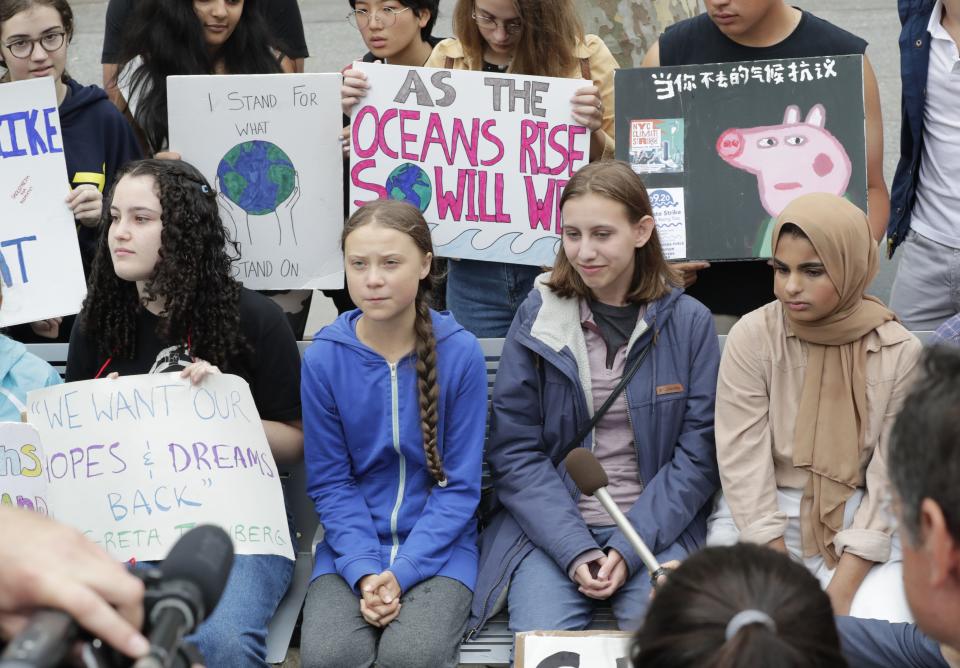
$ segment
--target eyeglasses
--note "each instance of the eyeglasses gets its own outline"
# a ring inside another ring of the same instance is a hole
[[[523,24],[521,20],[504,21],[483,15],[479,15],[475,13],[470,14],[480,30],[491,31],[502,25],[506,33],[513,35],[518,33],[523,29]]]
[[[40,44],[44,51],[48,53],[52,53],[60,49],[64,44],[66,33],[61,31],[48,33],[36,39],[22,39],[7,44],[6,46],[13,56],[20,59],[28,59],[32,54],[36,44]]]
[[[406,6],[402,9],[398,9],[390,7],[385,7],[378,10],[370,10],[358,9],[350,12],[346,18],[355,28],[359,29],[366,28],[374,18],[378,17],[382,27],[387,28],[391,27],[396,24],[398,15],[412,8]]]

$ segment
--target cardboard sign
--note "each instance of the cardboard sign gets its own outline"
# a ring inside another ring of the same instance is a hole
[[[234,276],[250,289],[342,288],[344,275],[340,241],[343,219],[342,151],[338,139],[343,124],[339,98],[340,74],[281,74],[275,75],[168,76],[170,147],[202,172],[218,191],[221,213],[229,238],[239,243],[240,259],[234,263]]]
[[[647,185],[659,234],[669,259],[724,260],[770,257],[773,222],[786,205],[796,197],[813,192],[827,192],[846,197],[866,212],[867,200],[865,125],[861,55],[769,61],[618,70],[615,75],[617,136],[630,138],[617,144],[617,157],[630,163]]]
[[[35,427],[19,422],[0,422],[0,504],[23,508],[49,515],[49,507],[47,499],[47,485],[44,477],[43,460],[43,452],[40,443],[40,437]]]
[[[367,73],[370,88],[366,97],[353,108],[350,183],[351,212],[367,201],[388,197],[406,201],[419,208],[432,228],[435,253],[440,256],[552,267],[560,244],[559,202],[563,188],[574,172],[589,161],[590,130],[572,120],[570,99],[585,83],[580,80],[357,63],[354,67]]]
[[[63,141],[54,84],[51,78],[0,84],[0,222],[0,278],[2,282],[3,302],[0,311],[0,328],[79,312],[86,289],[74,218],[65,201],[70,189],[63,151]]]
[[[210,375],[197,387],[175,373],[120,377],[57,385],[27,394],[28,420],[38,431],[43,444],[40,462],[51,516],[78,529],[119,559],[162,560],[181,534],[200,523],[220,524],[232,537],[236,554],[275,554],[293,558],[282,493],[276,467],[247,383],[235,375]]]
[[[535,631],[516,633],[516,668],[630,668],[630,644],[633,634],[617,631]]]

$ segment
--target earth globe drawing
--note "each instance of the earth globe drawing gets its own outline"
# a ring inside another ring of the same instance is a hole
[[[385,183],[385,188],[390,199],[405,201],[418,208],[421,212],[425,212],[429,205],[432,198],[432,183],[424,170],[414,163],[405,163],[396,167],[388,176]]]
[[[272,142],[253,140],[238,144],[228,151],[218,165],[217,176],[220,191],[230,200],[250,215],[263,215],[271,213],[290,196],[296,184],[296,171],[288,155]]]

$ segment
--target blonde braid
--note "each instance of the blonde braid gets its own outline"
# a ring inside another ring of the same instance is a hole
[[[440,487],[446,487],[448,481],[444,472],[442,460],[437,449],[438,402],[439,392],[436,369],[436,344],[428,302],[422,290],[416,301],[416,317],[414,325],[416,336],[417,369],[421,424],[424,451],[428,470]]]

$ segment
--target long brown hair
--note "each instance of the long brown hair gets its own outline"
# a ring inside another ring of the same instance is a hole
[[[561,77],[566,77],[577,67],[576,46],[584,42],[584,28],[572,0],[512,0],[522,23],[522,27],[508,72],[516,74]],[[473,0],[458,0],[453,15],[454,34],[461,43],[469,69],[478,70],[482,68],[485,40],[472,16],[475,9]]]
[[[415,301],[416,317],[414,323],[416,346],[419,406],[423,444],[427,467],[434,480],[442,487],[446,487],[447,481],[437,443],[439,385],[437,381],[436,346],[429,305],[430,297],[434,282],[434,275],[432,271],[420,281]],[[423,254],[433,254],[433,250],[430,230],[420,211],[408,203],[396,200],[383,199],[370,202],[358,209],[345,223],[341,238],[341,247],[345,248],[345,242],[350,233],[365,225],[376,224],[408,235]]]
[[[65,48],[72,40],[74,29],[74,19],[72,10],[67,0],[0,0],[0,26],[21,12],[29,9],[34,6],[49,6],[56,10],[60,16],[65,32]],[[0,83],[9,82],[10,75],[8,70],[0,79]],[[65,84],[69,78],[66,69],[60,78]],[[0,58],[0,66],[7,67],[6,63]]]
[[[641,179],[625,162],[612,160],[592,162],[577,171],[566,185],[560,200],[560,209],[569,200],[589,194],[601,196],[622,204],[631,223],[636,225],[644,216],[653,216],[647,191]],[[680,280],[664,257],[657,232],[654,228],[648,241],[634,251],[634,273],[625,299],[629,303],[647,303],[668,294],[670,286],[680,286]],[[555,294],[565,298],[590,298],[592,293],[570,262],[561,246],[556,259],[551,277],[547,285]]]

